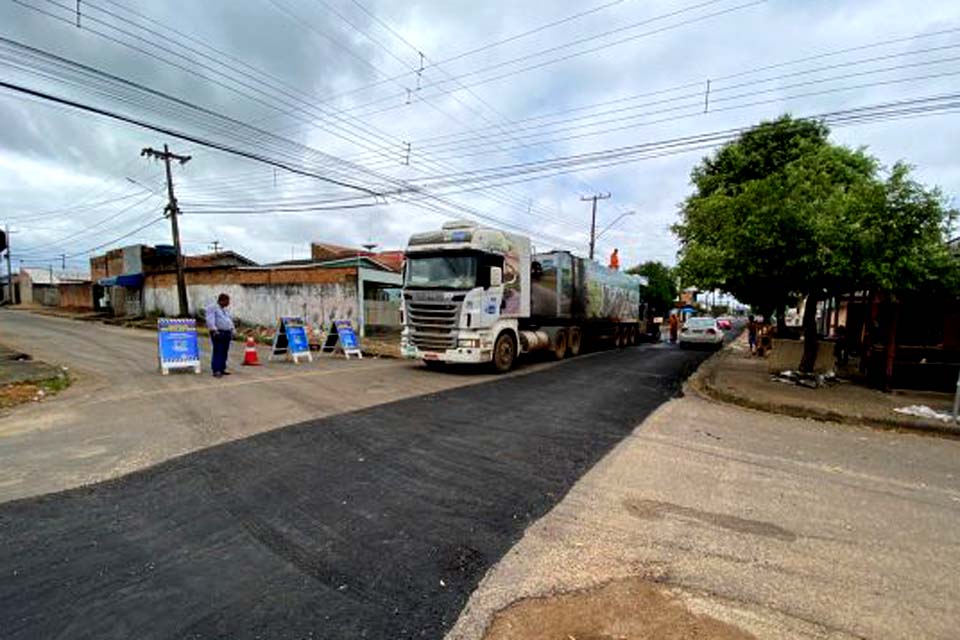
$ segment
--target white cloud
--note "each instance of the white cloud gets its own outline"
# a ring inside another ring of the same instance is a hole
[[[121,0],[121,4],[196,39],[171,46],[177,54],[219,56],[247,86],[234,88],[255,98],[246,100],[236,92],[14,4],[0,6],[0,34],[174,94],[341,158],[352,158],[382,174],[402,180],[579,153],[753,124],[788,110],[799,115],[952,91],[958,76],[915,80],[919,76],[960,72],[960,32],[852,52],[749,76],[721,79],[751,69],[882,41],[960,27],[960,6],[948,0],[930,0],[921,11],[899,0],[775,0],[479,85],[440,95],[432,84],[498,64],[500,70],[463,77],[464,84],[576,51],[568,48],[513,64],[509,61],[691,5],[632,0],[436,68],[434,63],[590,8],[582,3],[365,1],[366,7],[428,57],[417,93],[419,55],[348,1],[328,0],[352,25],[317,3],[282,0],[162,4]],[[163,182],[160,166],[138,156],[141,148],[165,143],[194,159],[175,174],[181,203],[238,208],[308,202],[331,192],[329,184],[281,175],[274,186],[273,169],[110,121],[29,102],[0,91],[0,211],[39,212],[88,204],[137,192],[127,176],[155,188]],[[626,264],[649,258],[672,262],[677,243],[668,230],[687,191],[689,170],[706,150],[586,171],[484,191],[451,195],[449,199],[540,234],[586,245],[590,210],[580,195],[609,190],[615,197],[600,204],[600,228],[625,211],[635,210],[599,241],[599,256],[618,246]],[[187,250],[201,252],[212,239],[263,262],[304,256],[310,239],[355,244],[371,240],[385,247],[400,247],[410,233],[440,224],[443,216],[395,200],[377,209],[261,216],[200,215],[186,206],[182,227]],[[960,193],[960,169],[951,143],[960,133],[956,117],[941,116],[837,129],[834,139],[853,146],[865,145],[886,164],[903,159],[915,165],[921,180],[941,185],[949,195]],[[57,216],[13,216],[26,259],[77,252],[127,232],[157,209],[153,201],[85,234],[84,226],[117,213],[127,200]],[[603,116],[609,124],[550,133],[556,129],[586,124],[583,120],[537,129],[544,121],[517,122],[531,117],[689,84],[683,91],[610,105],[611,109],[690,93],[684,113],[669,102]],[[681,16],[585,42],[579,50],[743,3],[729,0]],[[434,138],[480,128],[480,138],[446,147],[428,147]],[[158,56],[202,73],[228,70],[206,59],[192,63],[158,51]],[[165,241],[168,228],[159,224],[125,241]],[[830,88],[914,79],[902,82],[786,99]],[[712,110],[704,115],[698,106],[708,78],[712,80]],[[374,101],[383,112],[359,119],[351,109]],[[111,11],[153,30],[161,28],[110,4]],[[89,8],[87,28],[110,29],[92,20],[116,21]],[[792,85],[856,72],[863,74],[805,86]],[[787,78],[780,75],[832,65],[845,65]],[[33,79],[59,94],[75,90]],[[621,120],[625,115],[659,110],[643,119]],[[272,74],[268,88],[254,84],[263,78],[258,69]],[[172,117],[170,121],[187,130],[197,123]],[[850,62],[881,56],[891,57],[856,66]],[[765,78],[771,81],[736,88],[732,85]],[[411,163],[406,166],[404,142],[411,142]],[[921,61],[926,66],[880,70]],[[364,91],[357,88],[405,73]],[[746,108],[739,106],[754,99],[771,101]],[[754,98],[729,96],[763,90]],[[597,135],[581,135],[599,129],[617,129]],[[256,152],[258,140],[242,143]]]

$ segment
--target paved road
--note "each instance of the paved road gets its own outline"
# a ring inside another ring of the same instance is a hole
[[[387,360],[344,361],[325,357],[310,364],[274,363],[258,368],[234,367],[235,375],[219,380],[190,373],[162,376],[157,373],[156,335],[151,332],[39,315],[20,311],[0,310],[0,341],[51,363],[69,366],[79,381],[64,394],[40,405],[27,405],[0,419],[0,502],[66,489],[131,472],[186,453],[297,422],[492,379],[485,374],[437,375],[409,361]],[[235,344],[230,357],[235,364],[242,360],[242,349]],[[536,364],[520,368],[518,375],[550,365]],[[207,363],[207,341],[200,341]],[[261,362],[266,360],[266,351],[261,349]]]
[[[705,356],[660,345],[592,355],[522,375],[460,387],[297,424],[188,454],[140,472],[86,488],[0,505],[0,626],[5,638],[383,638],[441,638],[484,573],[519,539],[525,528],[559,501],[576,480],[650,412],[676,392],[679,383]]]
[[[960,622],[957,569],[960,560],[960,441],[794,419],[721,405],[693,396],[668,402],[579,481],[558,506],[528,530],[523,539],[483,581],[448,640],[542,640],[558,638],[690,637],[644,633],[664,621],[676,622],[684,608],[722,620],[765,639],[956,639]],[[674,599],[652,607],[622,606],[617,591],[643,595],[652,589]],[[490,632],[482,634],[494,615],[513,603]]]

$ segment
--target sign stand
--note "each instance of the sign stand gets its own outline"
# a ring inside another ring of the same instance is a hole
[[[339,340],[339,347],[347,360],[351,355],[355,355],[359,359],[363,358],[358,339],[350,321],[346,320],[335,322],[335,327]]]
[[[323,341],[320,346],[320,352],[333,354],[338,350],[339,340],[338,334],[334,329],[325,333]]]
[[[298,365],[301,358],[305,358],[308,362],[312,362],[312,356],[304,322],[300,317],[281,317],[279,322],[277,331],[275,335],[269,360],[273,361],[275,357],[286,355],[290,357]]]
[[[321,353],[329,353],[334,356],[337,352],[342,353],[347,360],[352,356],[356,356],[359,360],[363,358],[358,339],[350,320],[334,321],[334,330],[329,332],[326,336],[324,342],[321,346]]]
[[[158,323],[158,358],[161,375],[168,375],[172,369],[193,369],[195,374],[201,374],[200,354],[195,319],[177,319],[159,318]]]

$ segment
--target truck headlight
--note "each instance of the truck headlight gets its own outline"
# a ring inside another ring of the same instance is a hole
[[[475,338],[470,338],[466,339],[458,339],[458,346],[461,348],[479,348],[479,339]]]

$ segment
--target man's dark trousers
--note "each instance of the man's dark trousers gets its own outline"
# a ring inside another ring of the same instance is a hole
[[[226,370],[226,366],[229,348],[232,338],[232,332],[220,330],[211,335],[212,347],[212,355],[211,368],[213,373],[222,373]]]

